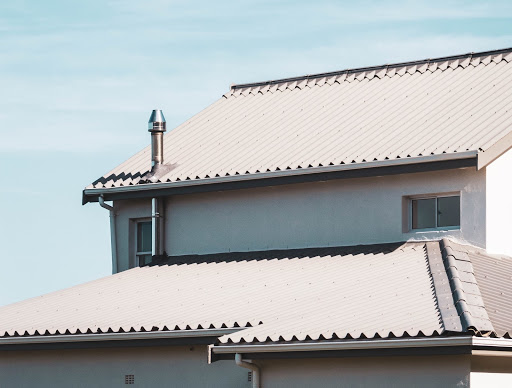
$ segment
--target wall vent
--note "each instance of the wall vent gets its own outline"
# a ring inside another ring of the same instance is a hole
[[[134,375],[125,375],[125,384],[130,385],[134,384]]]

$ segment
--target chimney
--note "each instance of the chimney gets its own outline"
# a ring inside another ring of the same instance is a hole
[[[151,115],[148,122],[148,130],[151,134],[152,168],[158,165],[163,164],[163,134],[166,130],[166,121],[162,111],[158,109],[152,111]]]

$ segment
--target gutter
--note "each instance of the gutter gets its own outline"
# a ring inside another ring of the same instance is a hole
[[[324,173],[372,169],[370,168],[401,166],[447,161],[467,159],[475,159],[475,166],[478,155],[478,151],[467,151],[458,153],[432,155],[389,160],[337,165],[331,166],[316,167],[268,172],[264,172],[244,175],[235,175],[224,177],[218,177],[190,180],[149,184],[145,184],[106,188],[95,188],[85,189],[83,193],[85,197],[92,197],[108,194],[147,191],[171,188],[201,186],[213,184],[249,181],[258,181],[266,179],[298,176],[311,175]],[[86,198],[84,202],[88,202]]]
[[[378,340],[348,341],[343,341],[300,343],[271,344],[259,345],[216,345],[211,347],[211,352],[217,354],[256,353],[300,352],[337,350],[376,349],[410,348],[429,347],[448,347],[465,346],[488,347],[512,348],[512,339],[498,338],[474,337],[444,337],[442,338],[421,338]]]
[[[117,256],[117,248],[116,223],[116,216],[114,207],[107,204],[104,201],[103,195],[99,195],[98,200],[100,206],[108,210],[109,210],[110,222],[111,247],[112,257],[112,274],[118,273]]]
[[[226,329],[206,329],[188,330],[166,331],[137,332],[119,333],[86,334],[64,335],[57,335],[9,337],[0,338],[0,345],[29,344],[54,343],[71,342],[113,341],[138,340],[161,339],[183,338],[196,337],[217,337],[233,333],[244,328],[228,328]]]

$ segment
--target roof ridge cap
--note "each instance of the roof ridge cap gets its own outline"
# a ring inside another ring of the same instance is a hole
[[[440,62],[450,61],[460,59],[473,58],[512,52],[512,47],[508,48],[493,50],[478,52],[472,52],[443,57],[429,58],[418,60],[371,66],[352,68],[329,72],[309,74],[272,80],[235,84],[230,84],[230,91],[246,88],[271,85],[275,85],[279,83],[292,82],[327,77],[337,76],[337,75],[358,73],[362,72],[396,68]]]
[[[462,261],[456,257],[456,252],[460,252],[451,246],[451,242],[448,238],[444,237],[440,240],[440,248],[450,287],[452,291],[453,301],[458,313],[463,327],[463,331],[476,331],[477,333],[486,332],[496,332],[485,310],[486,318],[481,318],[488,322],[489,326],[482,327],[479,323],[476,322],[472,314],[470,306],[467,300],[466,293],[459,274],[459,270],[457,266],[457,261]],[[475,282],[480,297],[481,293],[478,284]],[[485,306],[481,306],[485,309]]]

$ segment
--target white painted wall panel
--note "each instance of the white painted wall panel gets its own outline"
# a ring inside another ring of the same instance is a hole
[[[512,255],[512,149],[486,167],[487,192],[486,203],[487,210],[486,217],[487,232],[486,243],[487,249],[489,253]]]
[[[502,387],[512,387],[512,373],[495,373],[475,372],[471,372],[470,377],[470,384],[471,388],[479,388]]]

